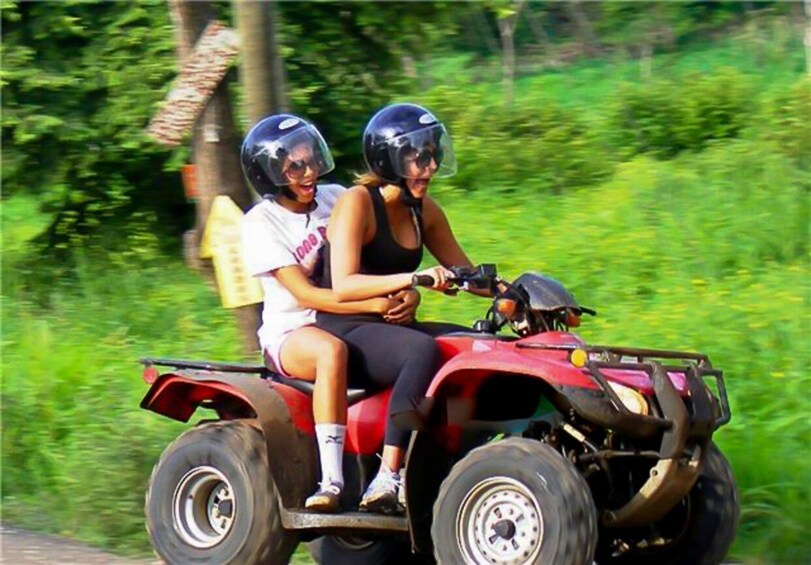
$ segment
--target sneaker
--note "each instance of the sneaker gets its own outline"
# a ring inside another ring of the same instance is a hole
[[[340,508],[340,497],[342,489],[341,484],[331,482],[327,485],[321,485],[318,491],[306,499],[305,508],[312,511],[324,513],[332,513],[337,512]]]
[[[402,514],[402,508],[399,502],[399,493],[401,485],[401,481],[400,474],[393,472],[386,467],[384,463],[381,463],[381,469],[366,490],[359,505],[359,510],[367,512],[386,514]]]

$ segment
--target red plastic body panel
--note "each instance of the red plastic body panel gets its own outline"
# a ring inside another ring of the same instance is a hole
[[[645,372],[640,371],[616,369],[602,369],[601,372],[610,380],[634,389],[645,395],[654,395],[654,390],[653,385],[651,380]],[[668,371],[667,373],[675,387],[681,396],[687,396],[689,392],[688,390],[687,379],[684,373]]]
[[[207,401],[219,404],[224,404],[235,399],[245,406],[250,406],[250,402],[237,388],[225,383],[217,382],[215,373],[210,381],[195,381],[180,375],[165,375],[150,394],[149,409],[174,419],[185,422],[191,417],[201,402]],[[349,407],[345,451],[351,454],[373,454],[380,450],[384,439],[387,409],[392,390],[388,389],[358,402]],[[288,408],[293,425],[300,431],[311,436],[315,435],[311,396],[283,384],[271,381],[262,381],[271,389],[281,397]]]
[[[209,382],[197,382],[181,376],[170,375],[156,383],[154,391],[150,391],[149,409],[178,421],[187,422],[201,402],[207,401],[222,403],[230,399],[236,399],[247,406],[251,405],[248,399],[237,389],[227,384],[213,380]]]
[[[387,411],[391,390],[389,389],[368,397],[350,406],[348,412],[345,451],[351,454],[373,454],[380,450],[383,444]],[[315,432],[312,405],[312,398],[308,395],[283,384],[274,382],[271,386],[283,398],[289,409],[293,423],[300,431],[314,436]]]
[[[311,396],[293,388],[277,382],[271,382],[270,385],[283,399],[289,410],[293,425],[301,431],[310,435],[315,435],[313,413]]]
[[[474,393],[483,379],[494,372],[502,372],[535,376],[553,385],[596,389],[600,388],[585,369],[575,367],[568,361],[568,351],[564,349],[521,348],[518,344],[534,344],[552,346],[587,346],[578,335],[566,332],[547,332],[516,341],[503,341],[483,339],[472,337],[441,337],[437,339],[444,364],[430,386],[427,396],[432,397],[447,384],[454,383],[461,386],[454,394],[463,397]],[[654,394],[652,381],[644,371],[619,369],[605,369],[601,372],[610,380],[635,389],[644,394]],[[688,395],[687,380],[684,373],[671,371],[667,374],[682,397]]]
[[[346,452],[367,455],[376,454],[381,448],[384,441],[388,407],[392,389],[387,389],[362,400],[349,407],[347,423],[347,431],[345,447]]]
[[[466,396],[474,393],[483,379],[494,372],[502,372],[535,376],[553,384],[594,389],[600,387],[581,369],[573,366],[568,360],[568,351],[561,349],[541,349],[519,348],[518,344],[539,344],[556,346],[565,345],[585,345],[577,335],[561,332],[550,332],[516,341],[501,341],[489,339],[477,339],[473,337],[441,337],[437,339],[444,359],[448,359],[433,380],[427,394],[428,397],[436,396],[445,385],[450,383],[463,387],[455,395]],[[456,352],[455,356],[451,356],[452,352]]]

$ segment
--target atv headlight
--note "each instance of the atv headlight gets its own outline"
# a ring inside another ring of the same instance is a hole
[[[623,404],[630,412],[641,415],[648,415],[649,411],[648,403],[644,396],[637,391],[624,385],[609,381],[609,385],[619,398]]]

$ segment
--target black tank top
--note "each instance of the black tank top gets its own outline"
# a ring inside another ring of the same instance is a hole
[[[419,244],[416,248],[410,249],[403,247],[395,240],[390,227],[383,197],[377,187],[367,187],[372,200],[376,226],[375,233],[370,241],[362,247],[360,259],[360,273],[370,275],[387,275],[415,271],[420,265],[423,255],[423,222],[420,214],[416,214]],[[330,245],[328,241],[322,249],[324,254],[323,261],[324,267],[320,286],[327,288],[332,288],[330,253]]]

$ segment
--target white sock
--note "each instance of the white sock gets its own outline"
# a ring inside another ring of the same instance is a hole
[[[342,466],[342,462],[346,429],[345,425],[330,423],[315,424],[315,427],[321,463],[321,484],[325,486],[331,483],[337,483],[343,486],[344,482]]]

